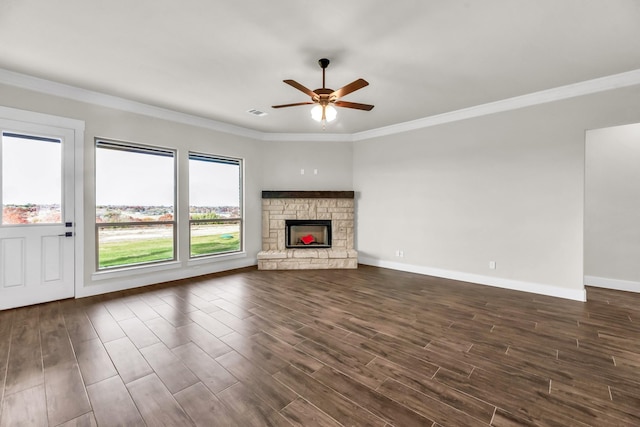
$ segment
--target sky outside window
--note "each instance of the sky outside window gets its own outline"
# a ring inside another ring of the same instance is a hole
[[[229,164],[216,162],[190,159],[189,164],[189,194],[190,206],[205,207],[228,206],[240,207],[240,199],[239,174],[240,168],[238,164]]]
[[[98,148],[96,155],[96,205],[101,206],[174,206],[174,157],[154,155],[111,149]]]
[[[3,132],[1,142],[0,151],[2,159],[1,165],[2,181],[2,225],[27,224],[52,224],[61,222],[62,212],[62,144],[60,139],[54,138]]]
[[[61,204],[61,159],[62,153],[60,141],[55,142],[2,135],[2,197],[4,205],[20,205],[29,204],[42,205]]]

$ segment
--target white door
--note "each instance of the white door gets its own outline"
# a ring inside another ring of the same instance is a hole
[[[74,139],[74,132],[68,129],[0,119],[0,198],[2,205],[0,216],[0,310],[66,298],[74,297]]]

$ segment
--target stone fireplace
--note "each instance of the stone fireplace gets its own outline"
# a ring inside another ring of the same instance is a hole
[[[262,191],[262,251],[258,253],[258,269],[265,270],[308,269],[338,269],[357,268],[357,253],[354,248],[354,191]]]

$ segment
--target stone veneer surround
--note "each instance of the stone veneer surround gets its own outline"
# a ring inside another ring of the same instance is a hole
[[[354,248],[354,192],[350,191],[262,191],[262,251],[258,253],[258,268],[262,270],[319,269],[338,269],[357,268],[357,252]],[[311,220],[320,219],[332,220],[332,247],[324,249],[286,249],[285,244],[285,223],[287,219]]]

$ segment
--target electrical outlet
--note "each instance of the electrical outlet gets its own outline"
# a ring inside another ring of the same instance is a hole
[[[494,261],[489,261],[489,268],[492,269],[496,269],[496,262]]]
[[[301,175],[304,175],[305,174],[305,170],[303,169],[301,169],[300,172]]]
[[[314,175],[318,175],[318,169],[314,169]]]
[[[404,257],[404,253],[403,250],[400,250],[399,253],[399,257],[402,257],[400,258]]]

